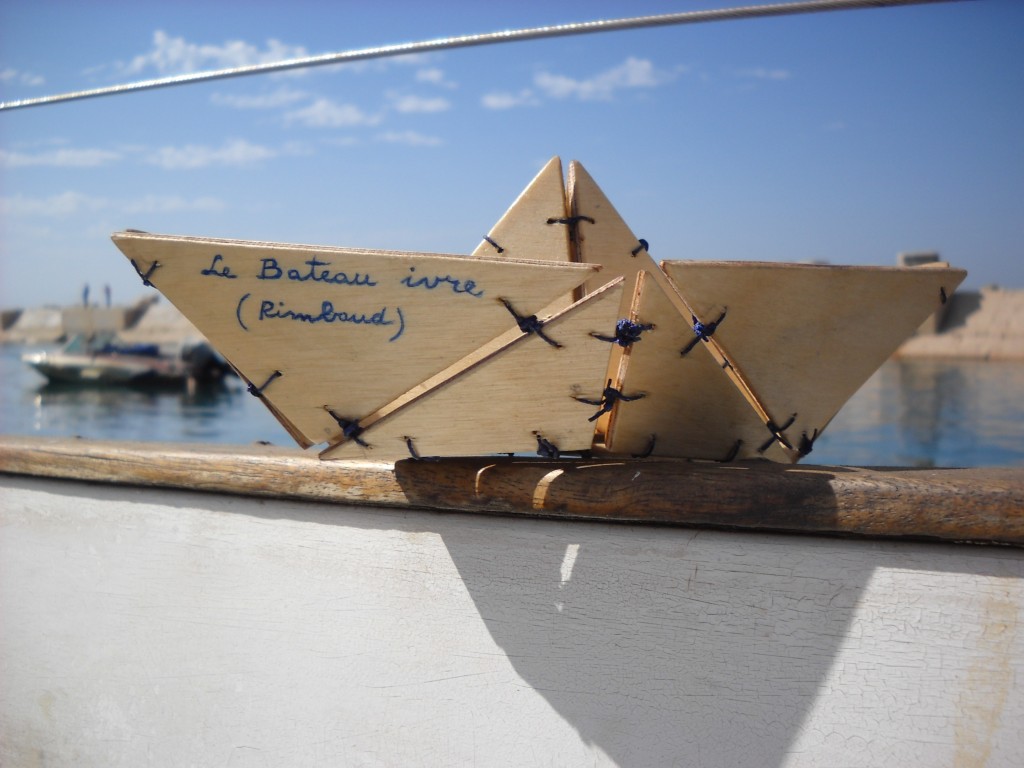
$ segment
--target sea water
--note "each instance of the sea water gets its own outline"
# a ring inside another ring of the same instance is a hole
[[[1024,466],[1024,363],[963,361],[892,361],[885,364],[848,402],[817,441],[805,463],[875,466]],[[231,378],[222,386],[189,393],[184,390],[147,391],[142,389],[54,387],[20,360],[22,354],[38,349],[34,347],[0,346],[0,433],[119,440],[241,444],[265,442],[286,447],[294,443],[258,399],[250,395],[239,380]]]

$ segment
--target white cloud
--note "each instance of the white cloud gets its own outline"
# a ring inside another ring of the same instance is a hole
[[[240,109],[271,109],[285,107],[309,97],[309,93],[287,88],[280,88],[275,91],[253,96],[246,96],[216,93],[211,96],[211,102],[217,105]]]
[[[229,68],[277,61],[308,56],[306,49],[301,46],[289,46],[275,39],[268,40],[263,50],[243,41],[228,41],[221,45],[188,43],[183,37],[172,37],[162,30],[156,30],[153,36],[153,47],[149,52],[135,57],[123,70],[127,74],[139,73],[151,68],[165,75],[193,72],[210,68]]]
[[[497,92],[484,95],[481,100],[482,105],[488,109],[497,110],[501,110],[524,106],[539,106],[541,102],[530,89],[523,89],[518,94],[514,94],[505,92]]]
[[[438,68],[424,68],[417,71],[414,78],[419,82],[423,82],[442,87],[453,89],[458,87],[457,83],[447,80],[443,71]]]
[[[428,98],[412,95],[405,96],[392,96],[393,104],[395,110],[402,113],[434,113],[446,111],[452,106],[448,100],[441,97]]]
[[[162,147],[156,150],[147,158],[148,162],[163,168],[171,170],[204,168],[210,166],[243,166],[277,156],[277,151],[269,148],[251,143],[241,139],[237,139],[228,142],[219,148],[200,145],[188,145],[181,147]]]
[[[33,73],[20,71],[12,68],[7,68],[0,71],[0,82],[6,85],[39,86],[45,83],[45,77]]]
[[[316,154],[313,146],[306,142],[296,141],[288,141],[283,145],[282,154],[293,156],[308,156]]]
[[[380,134],[376,137],[379,141],[390,143],[403,144],[411,146],[437,146],[443,143],[441,139],[437,137],[426,136],[414,131],[409,130],[400,132],[387,132]]]
[[[285,120],[289,123],[296,122],[309,127],[325,127],[329,128],[348,127],[362,125],[375,125],[380,122],[380,117],[368,115],[355,105],[347,104],[339,104],[325,98],[320,98],[308,107],[285,114]]]
[[[739,71],[737,76],[757,79],[772,80],[785,80],[790,78],[791,74],[788,70],[779,69],[753,68]]]
[[[120,153],[113,151],[93,148],[89,149],[62,148],[34,153],[18,152],[10,152],[0,149],[0,167],[15,168],[20,167],[43,166],[67,168],[76,168],[97,167],[118,161],[122,157]]]
[[[55,195],[37,198],[23,196],[0,197],[0,215],[7,217],[60,219],[79,214],[93,214],[103,211],[128,214],[191,211],[215,212],[225,209],[225,203],[218,198],[204,197],[189,199],[176,196],[148,195],[136,198],[116,200],[103,197],[95,197],[72,191],[68,191]]]
[[[176,196],[167,196],[147,195],[142,197],[119,203],[113,206],[125,213],[135,214],[140,213],[161,213],[185,211],[217,212],[222,210],[226,207],[223,200],[211,197],[203,197],[190,200]]]
[[[344,136],[340,137],[336,136],[332,136],[332,137],[324,139],[322,143],[327,146],[344,147],[358,146],[362,143],[358,138],[350,136]]]
[[[535,85],[548,97],[558,99],[573,97],[583,100],[610,100],[614,92],[623,89],[656,87],[672,79],[675,75],[657,71],[650,60],[629,57],[621,64],[587,79],[578,80],[562,75],[557,75],[544,72],[538,73],[534,79]]]
[[[43,198],[35,198],[18,195],[10,197],[0,197],[0,214],[6,217],[32,217],[61,218],[81,212],[92,212],[100,210],[108,205],[107,199],[90,197],[77,192],[70,191]]]

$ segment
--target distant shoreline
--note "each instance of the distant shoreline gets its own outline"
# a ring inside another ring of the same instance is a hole
[[[899,359],[939,359],[997,361],[1024,361],[1024,290],[987,287],[980,290],[959,291],[908,340],[893,355]],[[130,306],[50,306],[26,309],[0,310],[0,345],[58,344],[79,333],[113,332],[133,341],[175,345],[203,339],[198,330],[171,305],[159,302],[153,297],[145,297]]]

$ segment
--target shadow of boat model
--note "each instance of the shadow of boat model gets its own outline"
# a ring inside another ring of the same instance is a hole
[[[855,545],[827,540],[687,530],[630,527],[628,535],[613,526],[519,520],[496,536],[486,521],[461,520],[441,534],[444,544],[491,637],[528,688],[542,695],[586,743],[606,753],[616,765],[781,766],[802,750],[860,765],[868,755],[913,765],[921,757],[905,739],[905,732],[925,732],[932,709],[955,709],[957,702],[943,703],[943,684],[924,686],[932,704],[877,713],[879,724],[868,733],[864,727],[865,710],[921,687],[922,660],[912,648],[928,646],[945,680],[959,668],[956,620],[936,615],[914,630],[920,634],[900,652],[888,642],[904,623],[903,613],[922,603],[928,591],[986,582],[989,595],[1015,611],[1010,598],[1000,593],[1000,567],[985,554],[924,545],[881,543]],[[965,724],[966,733],[985,733],[983,721]],[[872,646],[886,649],[875,659]],[[849,739],[850,751],[835,743]]]

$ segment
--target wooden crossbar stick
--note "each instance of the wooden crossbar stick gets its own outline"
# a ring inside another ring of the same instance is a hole
[[[432,392],[448,384],[498,356],[530,336],[529,332],[514,328],[481,347],[473,353],[454,363],[363,418],[357,422],[362,431],[360,435],[366,434],[371,428],[413,404]],[[597,290],[565,307],[564,300],[559,298],[537,315],[541,322],[546,324],[572,313],[620,285],[624,279],[620,277],[609,282]],[[320,454],[320,459],[329,459],[343,445],[350,441],[343,437],[332,442]]]

